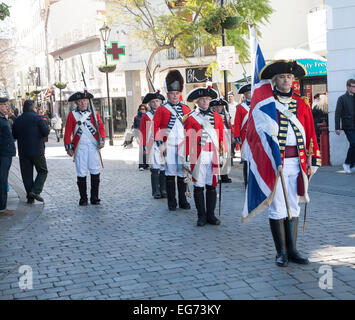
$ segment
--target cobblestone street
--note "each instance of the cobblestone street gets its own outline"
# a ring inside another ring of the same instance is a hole
[[[52,132],[46,151],[49,174],[42,194],[45,204],[26,205],[18,160],[14,157],[10,175],[10,205],[18,208],[13,216],[0,217],[0,299],[221,299],[355,299],[355,174],[347,175],[338,167],[322,167],[311,182],[310,192],[311,202],[308,206],[306,232],[302,235],[303,215],[303,204],[301,214],[298,241],[298,249],[310,259],[310,265],[297,265],[292,263],[286,268],[276,267],[274,260],[276,254],[269,226],[267,213],[263,212],[246,224],[241,224],[241,213],[244,201],[244,189],[242,181],[242,168],[237,159],[230,175],[233,180],[232,184],[223,184],[221,226],[207,225],[201,228],[196,226],[197,217],[192,199],[188,200],[193,209],[168,212],[166,199],[154,200],[151,195],[150,171],[138,171],[138,148],[125,149],[121,146],[123,141],[116,138],[114,146],[106,146],[103,150],[104,168],[101,175],[100,196],[102,204],[98,206],[78,207],[79,200],[74,163],[65,153],[62,142],[56,143]],[[22,265],[31,266],[33,273],[33,288],[24,290],[19,287],[20,274],[19,269]],[[331,277],[324,282],[325,269]],[[328,289],[321,289],[323,283],[328,284]]]

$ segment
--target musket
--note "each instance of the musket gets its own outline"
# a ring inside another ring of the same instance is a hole
[[[221,203],[222,191],[222,187],[221,170],[223,168],[219,168],[220,173],[219,176],[219,208],[218,213],[219,211],[219,217],[221,214]],[[220,147],[222,152],[223,155],[224,148],[222,142]]]
[[[308,165],[310,172],[310,177],[312,174],[312,157],[314,153],[313,148],[313,140],[311,137],[310,142],[310,144],[308,154]],[[306,221],[307,207],[307,202],[305,203],[304,212],[304,218],[303,229],[303,233],[304,235],[306,225]]]
[[[101,154],[99,147],[100,146],[101,138],[99,128],[99,124],[97,118],[96,113],[93,107],[91,99],[89,99],[89,102],[90,110],[93,115],[94,120],[95,124],[95,127],[97,135],[97,139],[96,139],[98,144],[97,147],[99,155],[102,168],[104,168],[103,162]],[[81,72],[84,85],[85,88],[87,88],[87,86],[84,74],[85,72],[84,64],[82,58],[81,53],[80,56],[82,66],[82,70]]]
[[[156,91],[153,84],[152,80],[152,76],[149,68],[145,60],[146,67],[149,74],[149,79],[148,79],[151,86],[154,92]]]

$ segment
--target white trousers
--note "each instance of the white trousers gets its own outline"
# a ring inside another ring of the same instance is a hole
[[[178,152],[178,146],[176,145],[177,146],[168,145],[167,149],[166,164],[165,175],[168,176],[175,176],[184,177],[184,173],[183,164],[181,159],[179,159]]]
[[[148,158],[149,158],[149,162],[151,165],[152,169],[157,169],[161,171],[164,171],[165,169],[164,161],[161,156],[159,148],[155,142],[154,144]]]
[[[198,174],[196,180],[193,184],[194,186],[199,187],[205,187],[205,185],[209,185],[212,186],[213,180],[213,166],[212,168],[213,162],[213,152],[211,151],[204,151],[202,150],[200,155],[201,157],[201,162],[198,170]]]
[[[299,198],[297,194],[297,178],[299,174],[300,170],[300,164],[298,156],[293,158],[285,158],[284,161],[283,173],[287,192],[289,202],[291,211],[292,217],[298,217],[300,213]],[[281,182],[279,178],[274,199],[269,207],[269,218],[277,220],[285,218],[288,216]]]
[[[88,171],[92,174],[99,174],[100,170],[100,159],[98,150],[96,145],[94,145],[91,141],[82,139],[84,141],[79,141],[78,148],[76,156],[76,162],[75,160],[77,175],[79,177],[87,177]]]

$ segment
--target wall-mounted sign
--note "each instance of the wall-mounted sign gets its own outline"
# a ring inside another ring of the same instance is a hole
[[[207,70],[207,68],[205,67],[203,68],[186,68],[186,83],[199,83],[212,82],[212,77],[207,77],[205,74]]]
[[[318,60],[308,59],[297,59],[297,61],[305,67],[307,71],[307,77],[316,76],[326,76],[327,74],[327,61]]]
[[[235,47],[233,46],[223,46],[219,47],[216,47],[217,59],[219,70],[223,71],[228,70],[232,70],[235,64],[236,57],[235,54]]]

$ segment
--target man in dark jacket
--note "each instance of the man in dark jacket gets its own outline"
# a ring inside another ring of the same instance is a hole
[[[38,115],[35,111],[35,103],[31,100],[25,100],[23,107],[23,114],[16,119],[13,125],[13,137],[17,139],[21,173],[23,181],[27,194],[28,203],[34,203],[34,199],[42,202],[44,201],[40,194],[42,191],[48,173],[46,161],[44,153],[45,147],[44,141],[48,137],[49,129],[42,116]],[[37,174],[35,181],[33,181],[33,167],[35,167]]]
[[[342,129],[346,135],[350,145],[348,150],[346,159],[343,165],[343,167],[346,173],[350,173],[352,172],[351,168],[355,166],[355,80],[350,78],[347,82],[347,92],[343,95],[338,98],[335,115],[335,126],[336,134],[340,136],[340,130]],[[340,126],[340,120],[341,118],[342,126]]]
[[[7,210],[7,192],[8,176],[10,168],[12,161],[12,157],[16,155],[16,150],[10,127],[8,121],[5,116],[8,108],[7,104],[8,98],[0,98],[0,215],[12,215],[14,212],[14,210]]]

